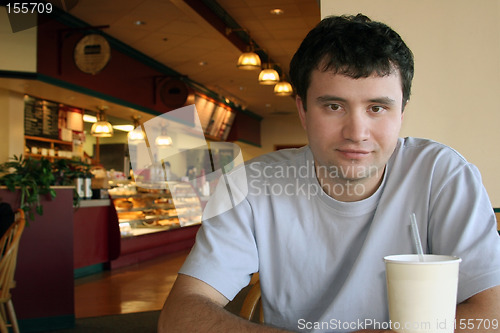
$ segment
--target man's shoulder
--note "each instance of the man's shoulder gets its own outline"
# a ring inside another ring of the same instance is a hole
[[[413,176],[417,177],[417,179],[421,179],[426,176],[431,176],[434,178],[445,178],[459,171],[472,166],[458,151],[447,145],[429,139],[415,138],[408,137],[400,140],[396,149],[396,153],[391,160],[389,168],[392,169],[394,175],[406,178]]]
[[[438,159],[442,160],[445,159],[453,161],[460,164],[468,164],[467,160],[458,151],[451,147],[442,143],[430,139],[410,137],[401,138],[398,145],[399,153],[406,155],[412,155],[416,158],[431,159]]]

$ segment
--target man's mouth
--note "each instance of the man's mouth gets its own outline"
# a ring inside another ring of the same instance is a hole
[[[340,154],[346,158],[351,159],[359,159],[367,157],[371,152],[367,150],[355,149],[337,149],[337,150]]]

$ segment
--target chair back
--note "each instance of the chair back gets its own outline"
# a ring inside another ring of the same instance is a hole
[[[256,315],[256,311],[259,310],[259,318],[255,321],[261,322],[259,323],[264,323],[264,318],[262,306],[261,295],[260,281],[258,279],[255,284],[252,286],[244,300],[240,313],[240,316],[248,320],[255,320]]]
[[[7,230],[0,240],[0,300],[3,301],[10,298],[10,290],[14,284],[14,275],[17,261],[17,257],[19,242],[25,226],[25,220],[24,213],[20,208],[16,213],[16,217],[14,222]]]
[[[497,229],[500,233],[500,212],[495,212],[496,219],[497,223]]]

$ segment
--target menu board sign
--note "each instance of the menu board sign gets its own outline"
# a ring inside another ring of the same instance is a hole
[[[235,117],[236,113],[228,107],[213,102],[201,96],[195,95],[195,104],[204,133],[210,136],[224,141],[228,135]]]
[[[59,107],[57,103],[43,100],[28,96],[26,96],[25,99],[24,115],[25,115],[24,119],[25,135],[44,137],[54,139],[59,139],[58,120]]]

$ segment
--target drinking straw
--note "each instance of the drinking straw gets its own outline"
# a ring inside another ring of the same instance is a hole
[[[413,241],[416,248],[419,259],[419,261],[424,261],[423,250],[421,241],[417,225],[416,217],[415,213],[410,214],[411,224],[411,228],[413,237]]]

